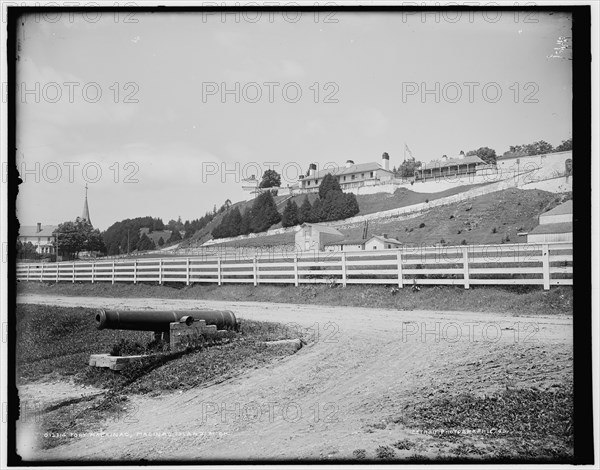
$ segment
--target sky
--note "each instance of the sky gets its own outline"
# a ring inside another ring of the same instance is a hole
[[[251,198],[241,179],[271,168],[282,174],[282,185],[293,184],[310,163],[343,165],[348,158],[357,163],[379,161],[383,152],[390,154],[390,167],[401,165],[407,145],[415,159],[425,162],[486,146],[501,154],[510,146],[544,140],[556,145],[571,137],[572,63],[563,52],[552,58],[559,37],[571,37],[571,19],[566,14],[495,12],[464,13],[445,12],[445,16],[392,13],[321,12],[244,14],[154,13],[84,15],[80,12],[53,16],[31,15],[23,17],[18,33],[20,51],[17,66],[17,164],[23,179],[16,206],[21,225],[57,224],[81,215],[87,183],[92,224],[102,230],[123,219],[150,215],[164,219],[196,219],[228,199],[234,202]]]

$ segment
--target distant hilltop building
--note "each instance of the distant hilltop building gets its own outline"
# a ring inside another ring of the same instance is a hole
[[[334,175],[339,183],[342,190],[359,187],[368,184],[372,184],[384,181],[390,181],[394,178],[394,174],[389,168],[389,154],[383,153],[380,163],[376,162],[357,164],[352,160],[347,160],[344,166],[335,167],[317,171],[317,166],[313,163],[309,165],[308,175],[300,178],[300,189],[304,192],[308,192],[317,191],[322,179],[328,174]]]
[[[475,175],[482,170],[489,166],[476,155],[466,156],[463,150],[454,158],[449,158],[445,155],[439,160],[433,161],[427,164],[422,164],[421,167],[415,170],[415,181],[424,181],[443,177],[447,177],[467,175]]]

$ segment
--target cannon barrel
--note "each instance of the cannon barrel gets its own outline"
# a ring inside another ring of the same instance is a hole
[[[175,311],[171,310],[160,311],[154,310],[99,310],[95,317],[98,330],[107,329],[134,330],[159,332],[160,331],[169,331],[171,322],[178,322],[184,317],[192,317],[195,321],[200,320],[204,320],[207,325],[216,325],[219,330],[225,329],[232,330],[237,330],[239,325],[234,313],[228,310],[179,310]]]

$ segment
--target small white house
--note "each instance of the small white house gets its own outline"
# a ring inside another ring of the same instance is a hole
[[[365,244],[365,250],[375,250],[396,249],[401,248],[402,244],[401,242],[393,238],[389,238],[386,233],[380,236],[375,235],[368,239]]]
[[[302,251],[323,251],[326,244],[344,239],[344,235],[335,228],[319,224],[315,224],[303,223],[296,232],[295,239],[296,249]]]
[[[542,224],[563,223],[568,222],[572,222],[573,216],[573,207],[572,200],[569,200],[549,211],[544,213],[539,216],[539,223]]]
[[[365,244],[366,240],[362,239],[357,239],[355,240],[341,240],[333,242],[328,243],[324,246],[325,251],[331,252],[350,251],[359,251],[365,249]]]
[[[56,238],[52,233],[59,227],[56,225],[43,225],[37,222],[37,226],[20,226],[19,231],[18,240],[24,244],[31,242],[36,248],[36,252],[40,254],[54,254],[55,249],[53,244]]]
[[[528,243],[566,242],[573,242],[572,218],[573,218],[572,211],[573,210],[572,199],[539,216],[539,225],[527,234]]]

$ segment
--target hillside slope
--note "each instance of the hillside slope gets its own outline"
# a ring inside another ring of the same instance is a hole
[[[419,244],[434,245],[441,242],[450,245],[458,245],[464,242],[468,244],[489,244],[526,242],[526,236],[517,237],[517,232],[527,232],[537,226],[539,215],[571,197],[570,192],[559,195],[539,190],[524,190],[513,188],[477,197],[467,201],[434,208],[414,218],[393,218],[369,221],[368,235],[386,233],[406,244]],[[294,233],[281,234],[227,242],[219,246],[263,246],[294,245]],[[361,238],[364,226],[361,222],[336,227],[349,238]]]
[[[418,193],[405,188],[399,188],[393,194],[385,193],[379,193],[368,195],[357,195],[357,200],[360,210],[358,215],[365,215],[397,208],[405,207],[454,195],[483,185],[477,184],[475,185],[464,185],[435,193]],[[225,213],[216,216],[208,225],[198,232],[189,240],[184,241],[180,247],[185,248],[199,246],[212,238],[211,231],[219,225]],[[291,198],[299,207],[307,196],[312,205],[317,198],[317,193],[306,194],[295,196]],[[275,196],[274,200],[280,213],[282,214],[287,200],[290,196]],[[253,200],[236,202],[231,207],[237,207],[242,213],[253,205]],[[273,239],[271,244],[277,244],[288,239],[275,235],[267,237]],[[271,226],[271,229],[281,228],[281,223]]]

